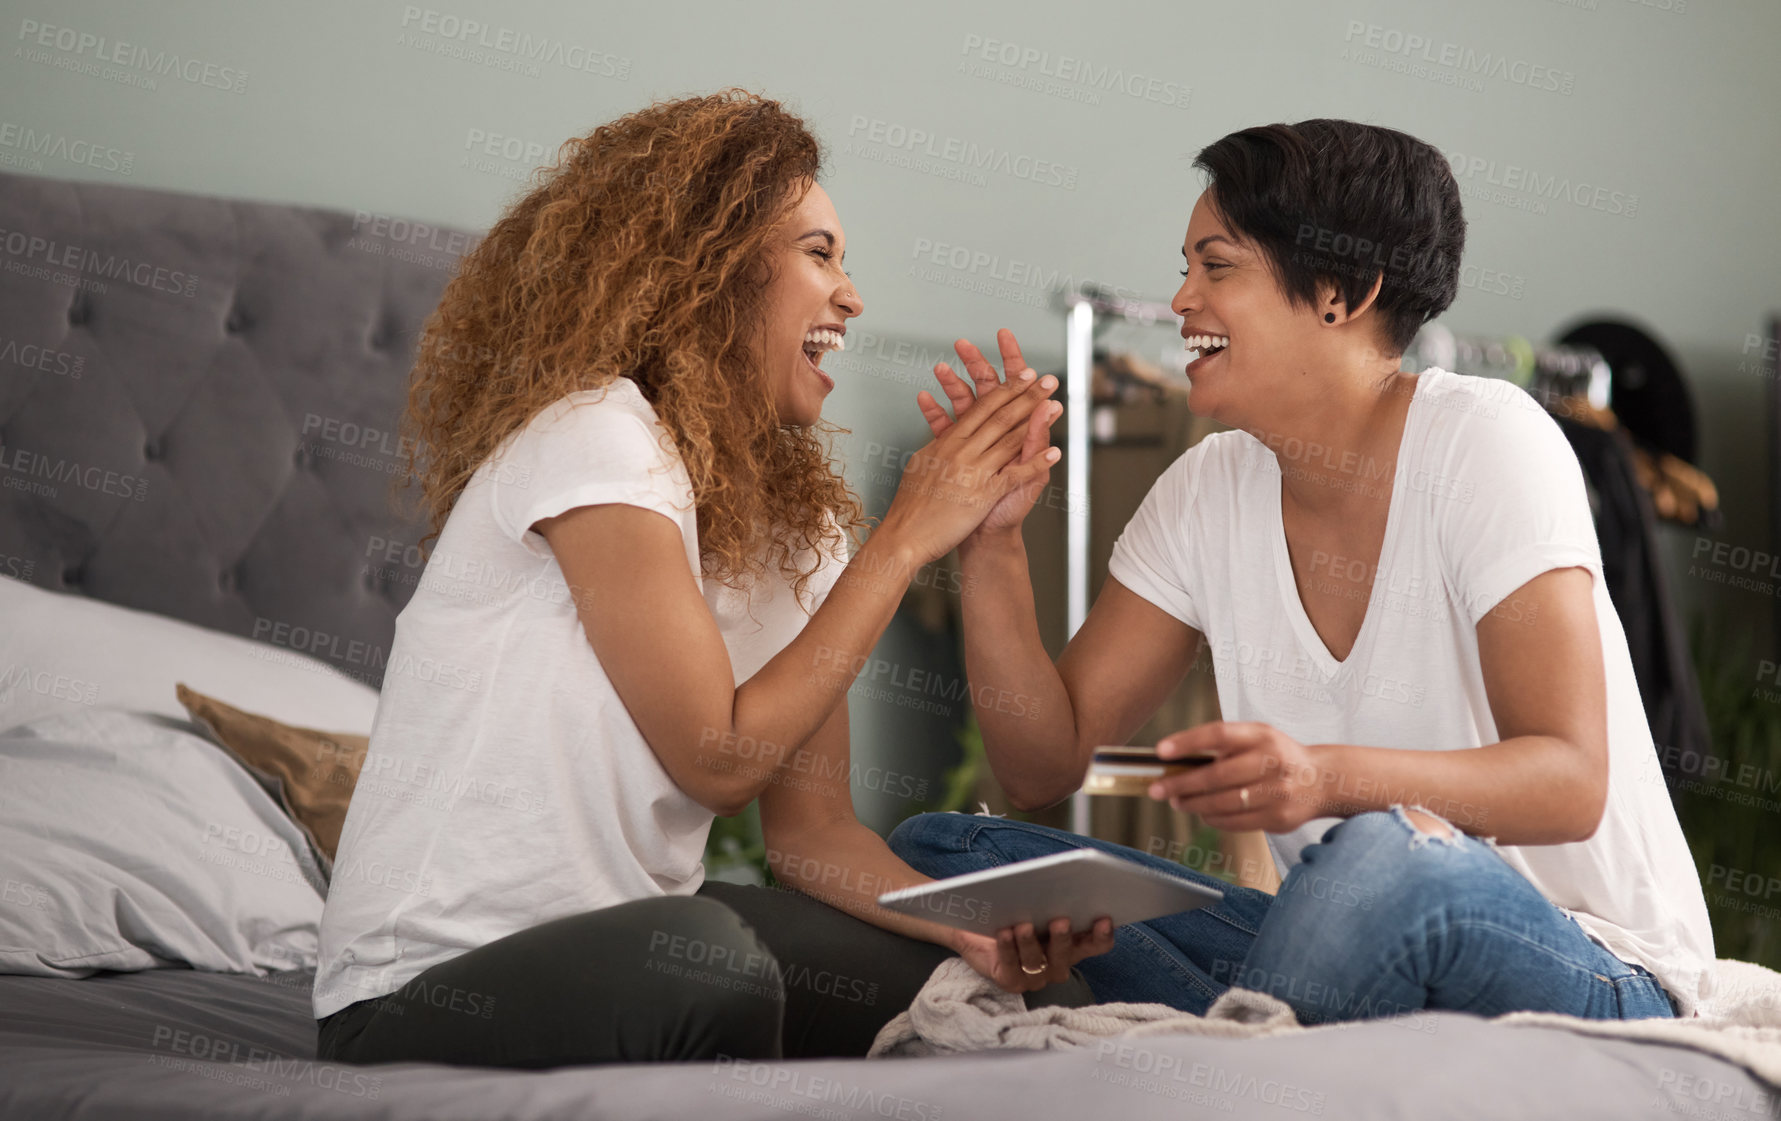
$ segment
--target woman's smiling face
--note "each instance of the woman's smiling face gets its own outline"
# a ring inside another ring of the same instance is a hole
[[[1229,345],[1215,352],[1206,350],[1185,369],[1192,386],[1191,411],[1234,427],[1268,428],[1266,416],[1317,388],[1301,375],[1320,365],[1315,358],[1332,339],[1321,318],[1323,307],[1293,307],[1281,290],[1266,257],[1222,222],[1207,195],[1203,193],[1194,206],[1182,248],[1185,264],[1182,282],[1170,305],[1183,320],[1182,337],[1194,346],[1196,335]]]
[[[773,277],[765,292],[768,319],[764,334],[764,364],[781,423],[808,428],[819,421],[823,402],[835,383],[819,366],[827,351],[841,349],[847,320],[863,313],[863,302],[842,267],[846,239],[832,201],[821,186],[812,184],[780,227]]]

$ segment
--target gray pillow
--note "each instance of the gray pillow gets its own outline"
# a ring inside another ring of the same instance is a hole
[[[321,870],[299,829],[254,778],[189,724],[157,715],[96,708],[47,716],[0,733],[0,972],[80,978],[99,970],[131,971],[181,965],[207,971],[253,973],[314,967],[325,886]]]

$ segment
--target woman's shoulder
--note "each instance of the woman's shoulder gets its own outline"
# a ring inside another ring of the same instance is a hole
[[[678,464],[681,458],[668,431],[638,387],[629,378],[618,377],[602,386],[566,393],[539,410],[510,439],[514,451],[570,444],[587,451],[604,450],[617,460],[646,463],[656,461]]]
[[[1264,442],[1248,432],[1238,429],[1229,429],[1207,435],[1190,447],[1165,469],[1164,478],[1169,478],[1190,497],[1201,493],[1234,492],[1264,476],[1279,477],[1278,462],[1273,451]]]
[[[1234,428],[1208,434],[1189,447],[1165,469],[1165,473],[1176,473],[1186,476],[1197,476],[1210,471],[1226,471],[1241,464],[1258,450],[1265,451],[1264,444],[1248,433]]]
[[[1258,472],[1265,473],[1273,464],[1271,453],[1253,437],[1238,429],[1207,434],[1178,456],[1154,480],[1141,507],[1141,515],[1182,521],[1200,516],[1208,505],[1219,508],[1242,507],[1242,497],[1238,492],[1246,485],[1253,485]]]
[[[556,399],[535,415],[528,427],[536,426],[546,428],[569,425],[630,427],[633,421],[652,431],[662,429],[657,414],[636,383],[627,377],[619,376],[601,386],[571,392]]]
[[[621,377],[603,386],[569,393],[546,404],[510,435],[477,471],[476,480],[506,483],[513,500],[536,501],[540,495],[579,494],[603,487],[627,494],[652,492],[677,509],[691,506],[692,490],[686,468],[669,434],[633,382]]]
[[[1431,366],[1418,375],[1413,399],[1429,416],[1432,422],[1450,428],[1468,428],[1484,431],[1494,430],[1514,433],[1555,427],[1547,410],[1526,390],[1506,379],[1463,374]]]
[[[1519,463],[1538,468],[1550,467],[1554,455],[1562,462],[1574,458],[1567,438],[1552,415],[1528,392],[1508,380],[1461,374],[1432,367],[1419,374],[1414,400],[1422,413],[1426,445],[1451,459],[1471,461],[1507,470]]]
[[[1491,524],[1509,510],[1517,518],[1538,520],[1561,515],[1588,525],[1591,515],[1582,470],[1570,440],[1555,418],[1526,391],[1506,381],[1433,370],[1423,372],[1416,400],[1423,409],[1420,448],[1399,463],[1401,476],[1410,489],[1446,500],[1436,506],[1455,525]]]

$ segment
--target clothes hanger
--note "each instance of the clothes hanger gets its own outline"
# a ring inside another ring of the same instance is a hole
[[[1650,494],[1656,514],[1664,520],[1691,527],[1712,528],[1722,523],[1717,489],[1708,475],[1690,463],[1695,444],[1693,412],[1687,385],[1667,350],[1652,335],[1629,323],[1607,319],[1584,322],[1565,331],[1556,346],[1536,346],[1522,336],[1461,336],[1435,322],[1423,326],[1406,358],[1414,365],[1434,365],[1461,373],[1500,378],[1519,385],[1555,415],[1604,431],[1625,430],[1631,445],[1636,480]]]
[[[1689,527],[1713,530],[1722,527],[1723,519],[1716,487],[1705,473],[1673,455],[1653,452],[1635,445],[1633,456],[1635,471],[1640,483],[1651,494],[1654,508],[1659,517]]]

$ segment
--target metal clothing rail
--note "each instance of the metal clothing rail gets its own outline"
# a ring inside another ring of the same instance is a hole
[[[1181,322],[1168,304],[1119,298],[1087,285],[1062,297],[1066,309],[1065,438],[1066,494],[1074,497],[1065,506],[1072,513],[1066,519],[1066,641],[1072,639],[1086,618],[1089,607],[1089,476],[1093,348],[1097,319],[1147,326],[1169,326],[1178,330]],[[1085,836],[1089,830],[1089,796],[1079,789],[1070,798],[1070,829]]]
[[[1423,325],[1405,355],[1406,366],[1419,371],[1433,365],[1453,372],[1500,378],[1522,387],[1549,409],[1565,396],[1582,396],[1594,407],[1605,410],[1611,406],[1612,369],[1602,354],[1592,347],[1573,345],[1538,345],[1521,336],[1487,336],[1456,334],[1437,322]]]

